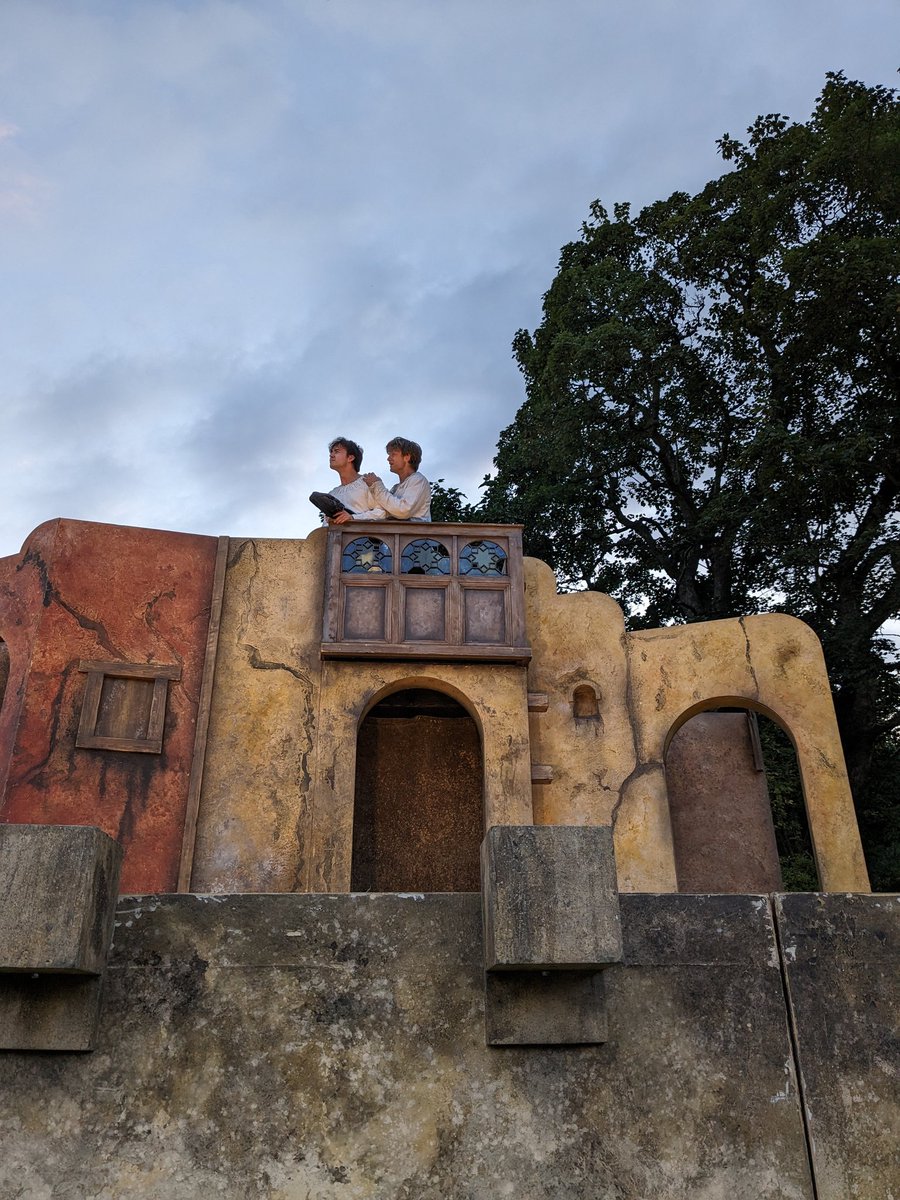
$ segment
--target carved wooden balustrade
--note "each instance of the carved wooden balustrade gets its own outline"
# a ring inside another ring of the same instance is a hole
[[[326,584],[322,656],[328,658],[433,659],[527,663],[532,655],[525,636],[521,526],[390,522],[350,523],[329,528],[326,567]]]

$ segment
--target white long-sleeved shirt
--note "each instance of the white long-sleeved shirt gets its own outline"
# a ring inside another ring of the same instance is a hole
[[[329,494],[338,499],[343,505],[354,513],[354,519],[360,521],[385,520],[387,516],[385,510],[377,505],[368,486],[360,476],[349,483],[340,485],[330,490]]]
[[[368,487],[375,504],[380,505],[390,518],[401,520],[431,522],[431,489],[429,481],[421,472],[415,472],[388,490],[381,479],[377,477]]]

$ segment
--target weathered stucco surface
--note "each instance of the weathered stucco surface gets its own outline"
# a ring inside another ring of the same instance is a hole
[[[434,687],[457,698],[476,720],[484,751],[484,815],[489,824],[518,824],[531,822],[530,771],[524,668],[500,665],[321,661],[324,531],[318,531],[305,541],[249,540],[232,544],[226,581],[192,882],[195,891],[349,891],[357,731],[364,714],[384,696],[407,687]]]
[[[619,883],[623,890],[674,891],[678,888],[665,771],[667,742],[683,722],[704,709],[726,706],[751,708],[777,720],[794,740],[806,798],[810,828],[823,890],[868,891],[869,885],[820,643],[811,629],[796,619],[776,614],[626,633],[621,610],[609,597],[585,592],[556,596],[554,575],[544,563],[526,559],[527,628],[534,655],[529,668],[529,690],[548,694],[548,711],[532,713],[530,725],[533,760],[552,767],[553,781],[534,787],[534,813],[537,823],[613,823]],[[596,720],[575,716],[574,689],[587,684],[599,700]]]
[[[233,539],[230,544],[191,886],[196,891],[279,892],[305,890],[305,854],[312,753],[317,737],[325,530],[305,540]]]
[[[640,865],[646,858],[643,829],[658,829],[668,823],[663,757],[668,739],[683,721],[702,709],[719,705],[743,705],[776,719],[788,731],[794,742],[805,795],[809,823],[822,891],[869,891],[869,885],[821,645],[812,630],[797,619],[779,613],[633,633],[628,637],[630,702],[637,737],[639,770],[624,790],[616,843],[620,872],[634,862],[634,885],[656,889],[646,878],[641,881]]]
[[[125,852],[121,885],[128,890],[175,890],[189,784],[216,549],[215,538],[58,519],[37,528],[20,554],[0,561],[0,636],[9,644],[11,668],[0,731],[0,787],[4,755],[8,764],[5,793],[0,792],[0,819],[10,822],[96,825],[120,842]],[[78,748],[75,744],[87,676],[78,670],[80,660],[180,665],[182,677],[169,683],[162,754]]]
[[[609,597],[591,593],[557,595],[553,573],[537,560],[525,560],[526,626],[534,656],[529,667],[491,663],[321,660],[325,530],[302,540],[235,540],[230,544],[191,883],[199,891],[345,891],[349,890],[358,723],[384,695],[406,688],[432,688],[455,697],[476,721],[482,745],[484,825],[613,824],[619,885],[622,890],[678,890],[664,763],[666,745],[681,723],[705,708],[734,704],[756,709],[779,720],[795,740],[822,890],[869,889],[820,644],[804,624],[776,614],[626,634],[621,611]],[[192,764],[216,551],[216,539],[57,520],[35,530],[22,555],[0,561],[0,634],[9,650],[9,678],[0,721],[0,820],[97,824],[124,845],[123,888],[166,891],[176,886]],[[160,756],[74,747],[84,683],[78,659],[180,663],[183,677],[171,683],[163,752]],[[528,711],[527,692],[547,694],[547,711]],[[533,763],[550,779],[532,787]],[[590,699],[586,709],[576,705],[576,688]]]
[[[602,1047],[485,1048],[480,900],[476,894],[418,896],[129,897],[121,900],[97,1051],[89,1056],[5,1054],[0,1085],[0,1196],[94,1196],[102,1200],[272,1197],[276,1200],[492,1200],[506,1196],[542,1200],[812,1200],[771,912],[765,898],[623,896],[624,963],[604,973],[610,1040]]]
[[[533,761],[553,767],[552,783],[534,785],[533,796],[535,822],[549,824],[612,824],[622,787],[635,768],[635,745],[627,703],[628,683],[623,610],[609,597],[592,591],[558,596],[554,572],[540,560],[526,558],[526,627],[533,655],[528,671],[528,690],[548,695],[548,711],[531,714],[530,731]],[[573,691],[582,684],[592,687],[598,700],[598,719],[576,719],[573,710]]]

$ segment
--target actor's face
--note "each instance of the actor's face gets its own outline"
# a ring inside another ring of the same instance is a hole
[[[329,451],[329,459],[330,467],[335,470],[339,470],[351,463],[352,460],[344,446],[337,444]]]
[[[387,460],[390,472],[400,474],[404,468],[404,463],[408,466],[410,458],[410,454],[403,454],[398,448],[392,448],[387,451]]]

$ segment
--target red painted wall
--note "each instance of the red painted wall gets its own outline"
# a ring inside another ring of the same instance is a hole
[[[120,889],[125,893],[174,891],[176,887],[209,616],[216,551],[216,538],[59,519],[40,526],[27,540],[21,554],[0,560],[0,635],[10,647],[10,677],[0,719],[0,821],[96,825],[121,842],[125,851]],[[87,676],[77,670],[81,659],[182,665],[181,680],[169,682],[163,749],[160,755],[76,748],[75,741]]]

